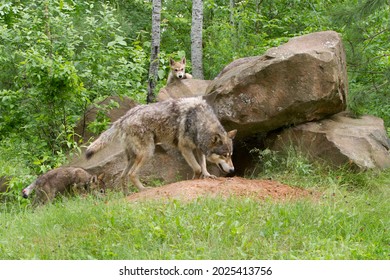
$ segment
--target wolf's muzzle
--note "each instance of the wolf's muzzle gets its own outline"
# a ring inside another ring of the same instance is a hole
[[[22,192],[22,197],[24,198],[28,198],[28,195],[25,191],[24,189]]]
[[[234,171],[234,168],[227,168],[229,169],[223,168],[225,167],[221,164],[218,164],[218,166],[222,172],[223,171],[225,173],[230,174],[234,173],[235,169]]]

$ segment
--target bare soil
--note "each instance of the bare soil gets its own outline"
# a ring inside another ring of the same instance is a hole
[[[146,200],[169,200],[174,199],[186,201],[190,201],[200,197],[222,197],[226,198],[231,196],[238,197],[249,197],[262,200],[269,198],[282,201],[286,200],[297,199],[305,197],[316,197],[317,195],[310,191],[301,188],[289,186],[276,181],[266,180],[255,180],[238,177],[234,177],[232,178],[202,179],[182,181],[154,188],[149,189],[145,191],[129,195],[127,198],[130,202]]]

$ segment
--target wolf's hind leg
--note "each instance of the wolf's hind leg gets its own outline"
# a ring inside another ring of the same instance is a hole
[[[138,191],[143,191],[145,190],[149,188],[143,186],[143,185],[139,179],[138,172],[141,167],[150,159],[150,155],[146,154],[148,153],[144,153],[140,155],[137,155],[133,165],[132,166],[128,174],[132,183],[140,190]]]
[[[122,173],[121,177],[123,186],[124,193],[127,194],[128,190],[126,184],[124,184],[125,178],[129,177],[131,182],[141,191],[148,189],[149,188],[144,187],[140,180],[139,181],[138,173],[139,169],[153,156],[154,152],[154,145],[149,147],[147,147],[135,154],[135,158],[133,164],[129,160],[126,168]]]
[[[121,184],[122,186],[122,190],[125,196],[126,195],[128,194],[127,178],[127,175],[133,165],[132,157],[134,157],[134,155],[130,150],[126,149],[126,153],[127,163],[126,167],[122,172],[120,178]]]
[[[54,200],[55,196],[55,192],[51,190],[50,191],[50,186],[49,186],[45,188],[41,188],[36,190],[36,195],[32,203],[33,206],[43,205]],[[46,191],[47,190],[49,191]]]

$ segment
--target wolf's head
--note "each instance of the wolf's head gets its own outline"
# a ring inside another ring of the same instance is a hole
[[[186,59],[184,56],[180,61],[175,61],[172,59],[170,59],[170,65],[171,71],[174,75],[176,78],[181,79],[185,77],[185,73]]]
[[[89,181],[88,186],[89,192],[90,192],[95,195],[105,194],[106,190],[106,186],[103,180],[104,174],[105,173],[103,173],[98,176],[94,175],[93,175]]]
[[[236,135],[237,130],[232,130],[222,135],[218,134],[213,137],[211,149],[207,153],[206,157],[208,161],[215,164],[224,172],[229,174],[234,172],[234,167],[231,159],[233,152],[233,140]]]

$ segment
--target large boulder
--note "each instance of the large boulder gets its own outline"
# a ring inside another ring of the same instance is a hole
[[[83,118],[79,122],[75,128],[76,142],[86,142],[92,137],[96,136],[88,127],[91,123],[97,119],[98,115],[101,110],[105,113],[106,117],[112,122],[116,120],[123,115],[130,109],[136,106],[138,104],[131,99],[125,96],[122,97],[118,96],[110,96],[98,103],[98,105],[90,108],[85,112]]]
[[[336,166],[344,166],[348,165],[359,169],[384,168],[390,167],[390,142],[387,136],[383,121],[382,119],[372,116],[367,115],[357,118],[352,118],[346,112],[342,112],[327,119],[303,124],[290,128],[284,130],[280,133],[274,135],[268,139],[270,148],[274,150],[284,150],[289,149],[291,145],[303,153],[314,159],[321,159]]]
[[[178,80],[162,88],[159,92],[157,96],[157,101],[162,101],[170,98],[177,99],[177,98],[201,96],[205,95],[207,89],[211,81],[207,80],[191,79],[184,79],[182,80]]]
[[[346,108],[347,82],[347,77],[345,55],[342,42],[338,33],[331,31],[325,31],[306,35],[294,38],[279,47],[270,49],[264,55],[240,59],[227,66],[209,86],[206,93],[206,98],[213,107],[218,117],[227,130],[238,129],[238,138],[254,134],[254,133],[270,131],[282,127],[320,119],[342,111]]]

